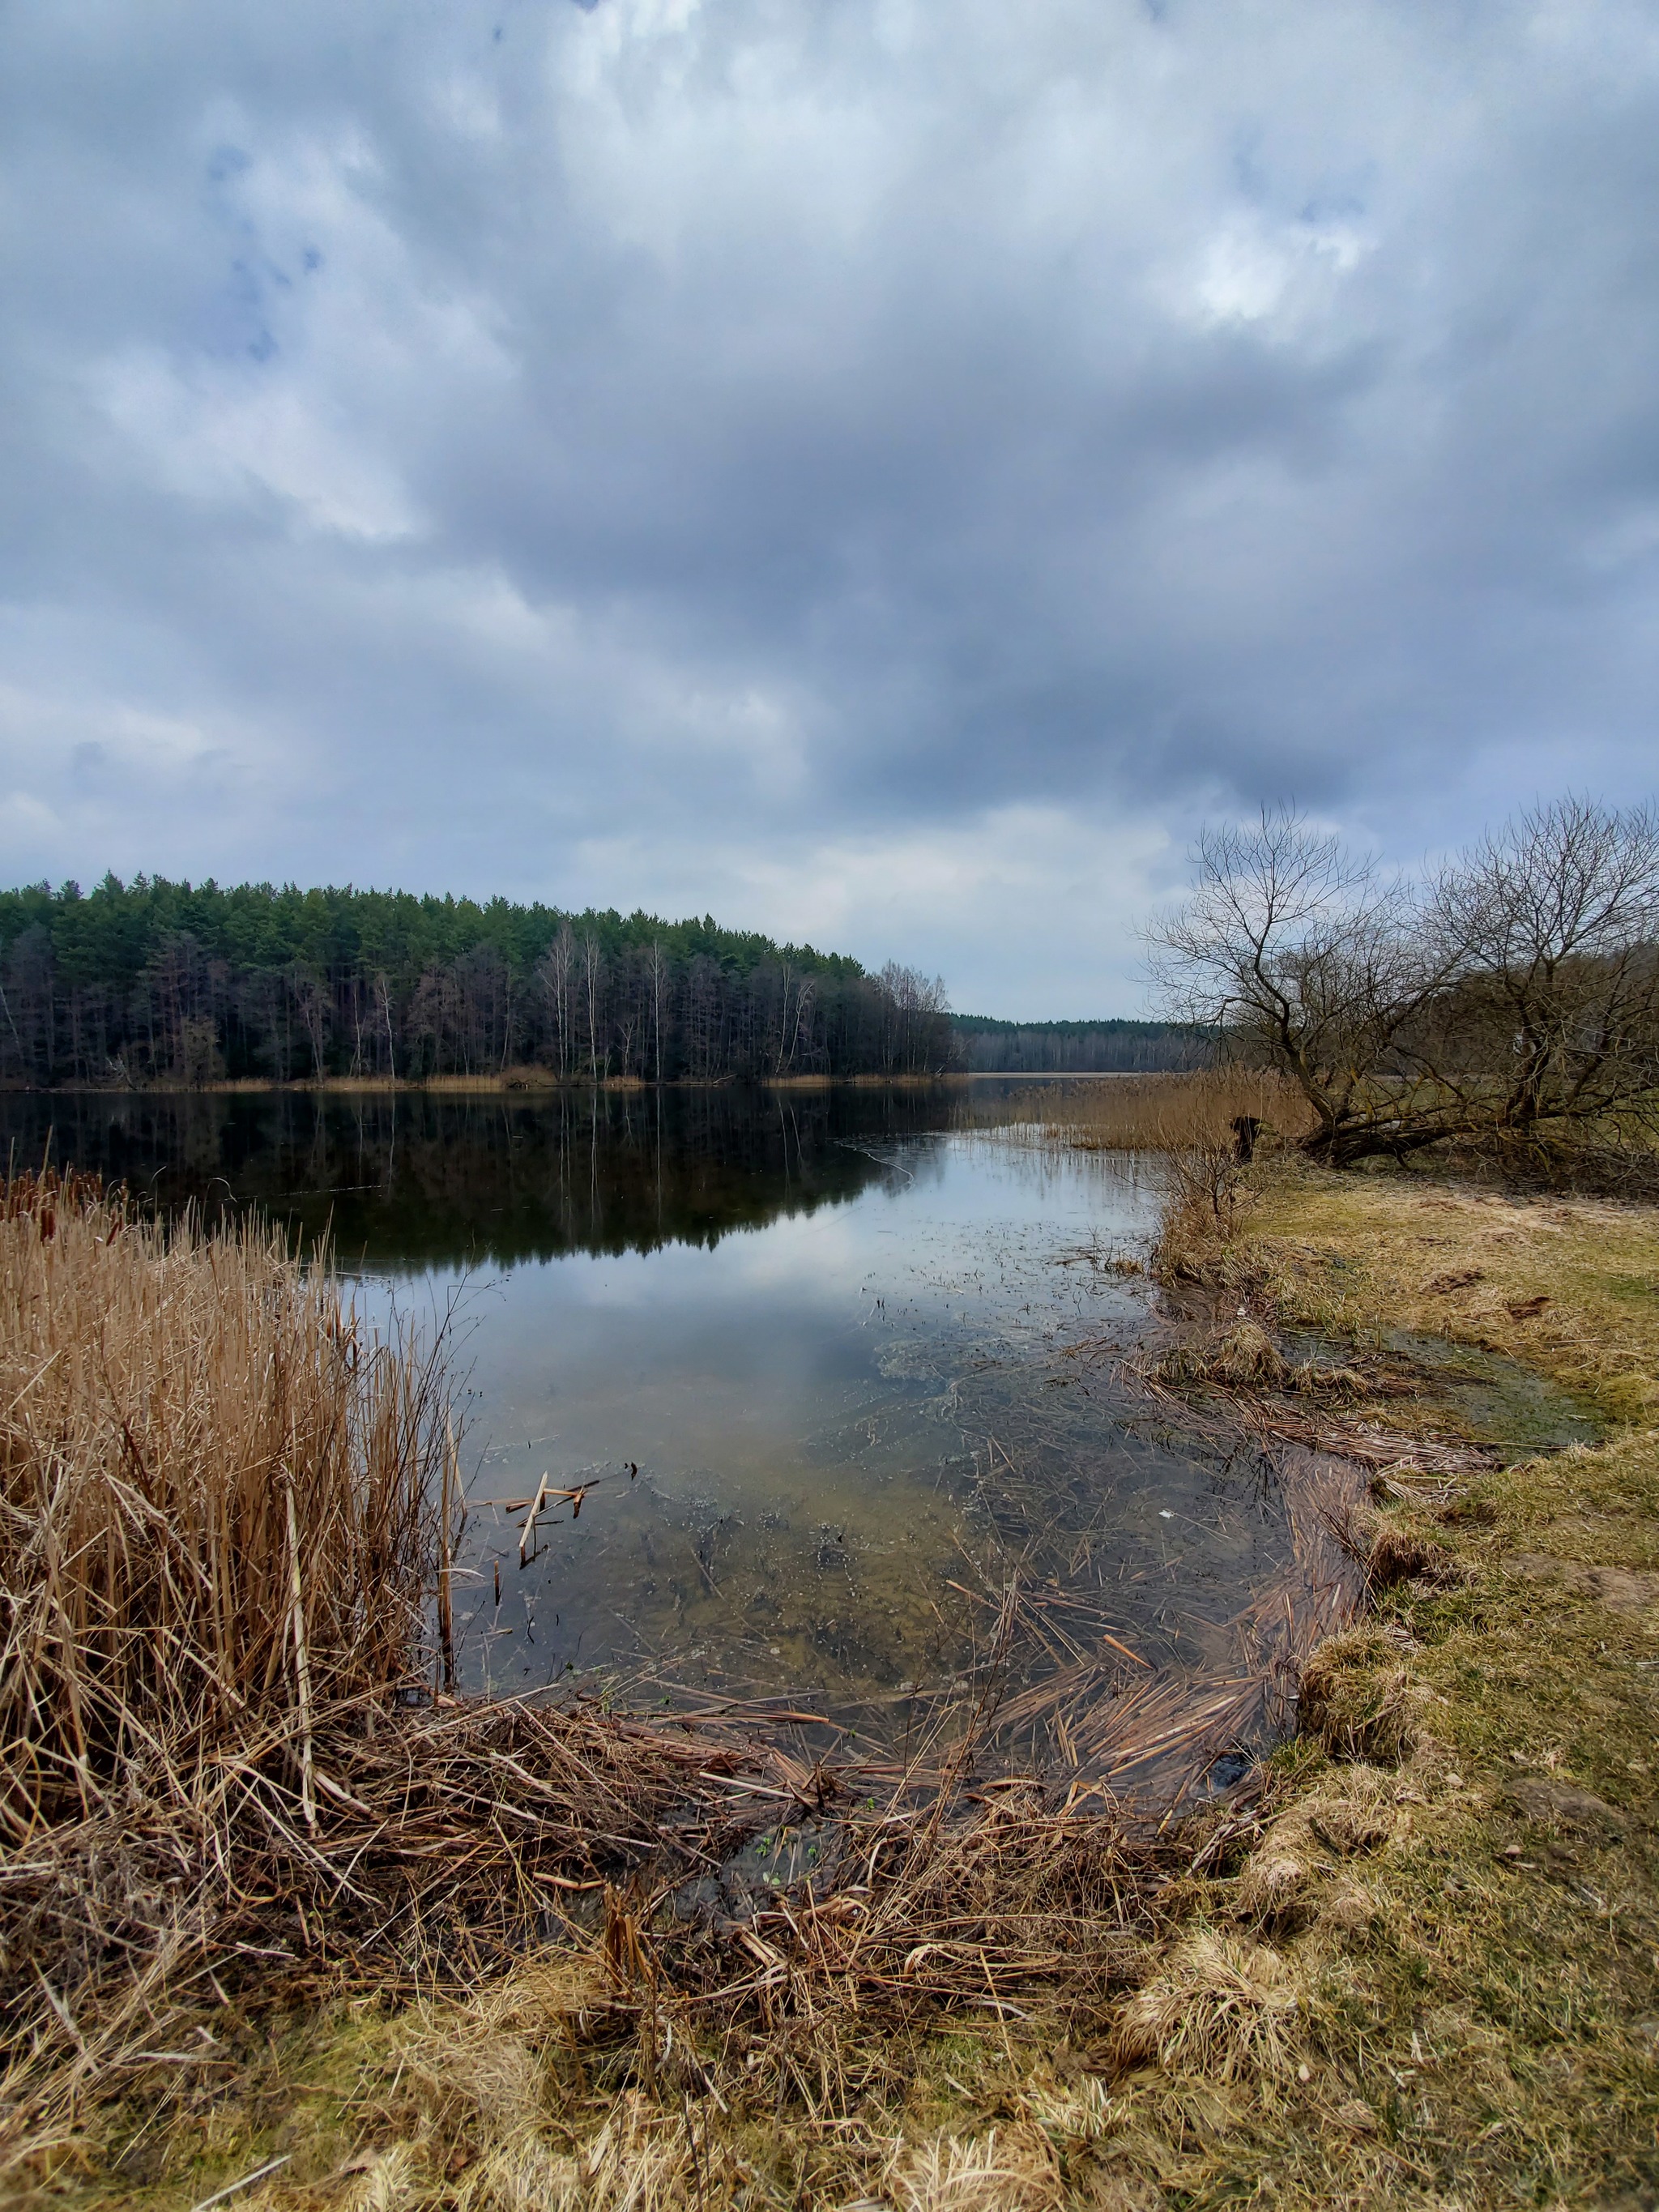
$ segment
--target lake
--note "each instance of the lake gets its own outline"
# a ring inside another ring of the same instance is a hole
[[[1182,1761],[1188,1784],[1230,1778],[1275,1710],[1265,1623],[1310,1594],[1279,1478],[1254,1449],[1182,1438],[1115,1364],[1153,1322],[1145,1283],[1122,1268],[1150,1236],[1158,1191],[1144,1156],[1058,1152],[1019,1125],[1021,1085],[974,1085],[971,1117],[962,1086],[586,1092],[13,1096],[3,1106],[13,1158],[30,1165],[46,1152],[212,1213],[254,1204],[312,1239],[326,1231],[371,1320],[398,1313],[451,1331],[470,1510],[456,1581],[459,1680],[471,1690],[553,1691],[678,1711],[733,1700],[792,1717],[810,1746],[926,1760],[975,1715],[990,1759],[1115,1791]],[[530,1510],[544,1482],[568,1496]]]

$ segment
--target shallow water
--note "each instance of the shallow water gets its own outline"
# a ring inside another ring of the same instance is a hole
[[[1472,1434],[1492,1443],[1506,1460],[1523,1460],[1540,1449],[1557,1449],[1574,1443],[1594,1446],[1606,1435],[1606,1421],[1595,1407],[1545,1376],[1499,1353],[1413,1332],[1395,1331],[1385,1340],[1389,1349],[1403,1355],[1425,1379],[1425,1395],[1431,1393]]]
[[[1123,1766],[1127,1715],[1168,1718],[1193,1686],[1224,1682],[1204,1758],[1261,1721],[1259,1624],[1303,1588],[1285,1499],[1261,1460],[1166,1434],[1115,1378],[1102,1346],[1130,1345],[1149,1320],[1144,1290],[1111,1266],[1147,1237],[1156,1193],[1135,1158],[1054,1152],[958,1127],[960,1091],[939,1089],[551,1096],[78,1097],[5,1102],[17,1156],[57,1155],[212,1209],[256,1202],[313,1236],[327,1228],[370,1313],[450,1314],[461,1368],[470,1517],[457,1571],[458,1667],[464,1686],[592,1690],[635,1704],[740,1698],[823,1717],[809,1737],[907,1751],[957,1728],[994,1680],[1000,1756],[1102,1775]],[[582,1497],[553,1501],[520,1542],[542,1480]]]
[[[1121,1427],[1098,1364],[1066,1359],[1075,1347],[1139,1332],[1146,1309],[1109,1267],[1108,1254],[1145,1233],[1151,1196],[1131,1167],[1101,1158],[1062,1162],[963,1136],[934,1133],[871,1146],[881,1173],[844,1202],[696,1248],[581,1258],[500,1279],[475,1310],[472,1414],[484,1447],[474,1494],[473,1543],[490,1562],[471,1614],[489,1680],[509,1684],[610,1667],[724,1692],[827,1699],[843,1720],[960,1680],[975,1663],[1010,1571],[1091,1595],[1158,1662],[1201,1645],[1155,1601],[1145,1573],[1233,1584],[1255,1567],[1259,1511],[1244,1536],[1218,1508],[1213,1468]],[[544,1468],[566,1486],[595,1480],[578,1513],[548,1515],[523,1577],[516,1566],[525,1507]]]

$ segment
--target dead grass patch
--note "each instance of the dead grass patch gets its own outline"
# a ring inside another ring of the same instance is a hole
[[[1054,2212],[1066,2202],[1059,2168],[1049,2142],[1039,2128],[991,2128],[982,2137],[964,2139],[942,2135],[921,2146],[902,2148],[881,2178],[882,2196],[898,2212]]]
[[[1313,1654],[1303,1669],[1298,1694],[1298,1723],[1304,1731],[1316,1737],[1332,1757],[1369,1762],[1398,1762],[1414,1743],[1416,1712],[1423,1699],[1420,1686],[1402,1660],[1399,1646],[1379,1629],[1366,1626],[1329,1638]]]
[[[1125,2069],[1152,2061],[1169,2072],[1212,2076],[1228,2083],[1245,2075],[1268,2094],[1291,2074],[1299,2043],[1297,2016],[1302,1998],[1297,1975],[1281,1953],[1266,1945],[1207,1929],[1176,1942],[1165,1955],[1157,1974],[1122,2006],[1113,2032],[1112,2055]]]

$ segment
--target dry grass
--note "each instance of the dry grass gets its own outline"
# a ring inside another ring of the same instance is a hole
[[[1012,1093],[982,1098],[969,1092],[957,1110],[963,1127],[992,1127],[1003,1141],[1046,1145],[1060,1149],[1171,1153],[1216,1148],[1231,1160],[1237,1153],[1235,1119],[1247,1116],[1285,1138],[1297,1137],[1308,1124],[1307,1111],[1294,1090],[1270,1073],[1227,1066],[1201,1073],[1054,1079]]]
[[[46,1821],[103,1811],[127,1761],[161,1755],[199,1759],[277,1710],[295,1717],[307,1821],[314,1826],[315,1783],[307,1767],[311,1715],[403,1679],[435,1546],[445,1401],[440,1368],[403,1346],[368,1341],[324,1267],[304,1271],[273,1231],[254,1225],[208,1237],[190,1214],[165,1230],[92,1186],[50,1176],[13,1182],[0,1212],[0,1578],[7,1596],[0,1668],[0,1824],[20,1847]]]
[[[1193,2073],[1231,2081],[1243,2075],[1274,2086],[1288,2076],[1297,2042],[1297,2017],[1299,1998],[1296,1977],[1284,1956],[1266,1945],[1206,1929],[1170,1948],[1154,1977],[1128,2000],[1119,2013],[1113,2037],[1114,2054],[1126,2069],[1151,2061],[1167,2071]]]
[[[1153,1371],[1160,1381],[1175,1385],[1212,1383],[1235,1389],[1251,1390],[1285,1387],[1298,1374],[1296,1365],[1283,1356],[1269,1334],[1246,1316],[1214,1330],[1188,1334],[1158,1357]]]
[[[883,2199],[901,2212],[1053,2212],[1066,2202],[1060,2171],[1050,2142],[1039,2128],[991,2128],[981,2137],[964,2140],[942,2134],[918,2146],[903,2146],[882,2177]]]
[[[1365,1627],[1330,1639],[1314,1654],[1301,1677],[1298,1718],[1303,1734],[1317,1741],[1333,1757],[1348,1760],[1400,1762],[1418,1743],[1416,1720],[1425,1694],[1397,1648],[1377,1628]]]

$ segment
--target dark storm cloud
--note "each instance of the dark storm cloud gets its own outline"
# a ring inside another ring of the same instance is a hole
[[[1124,1000],[1129,919],[1172,875],[1197,816],[1291,793],[1407,854],[1565,783],[1632,796],[1650,782],[1659,554],[1659,47],[1645,7],[1031,3],[927,11],[904,0],[605,0],[598,6],[227,9],[58,3],[11,12],[0,35],[0,845],[9,877],[118,868],[313,876],[689,906],[946,966],[961,1002],[1060,1012]]]

